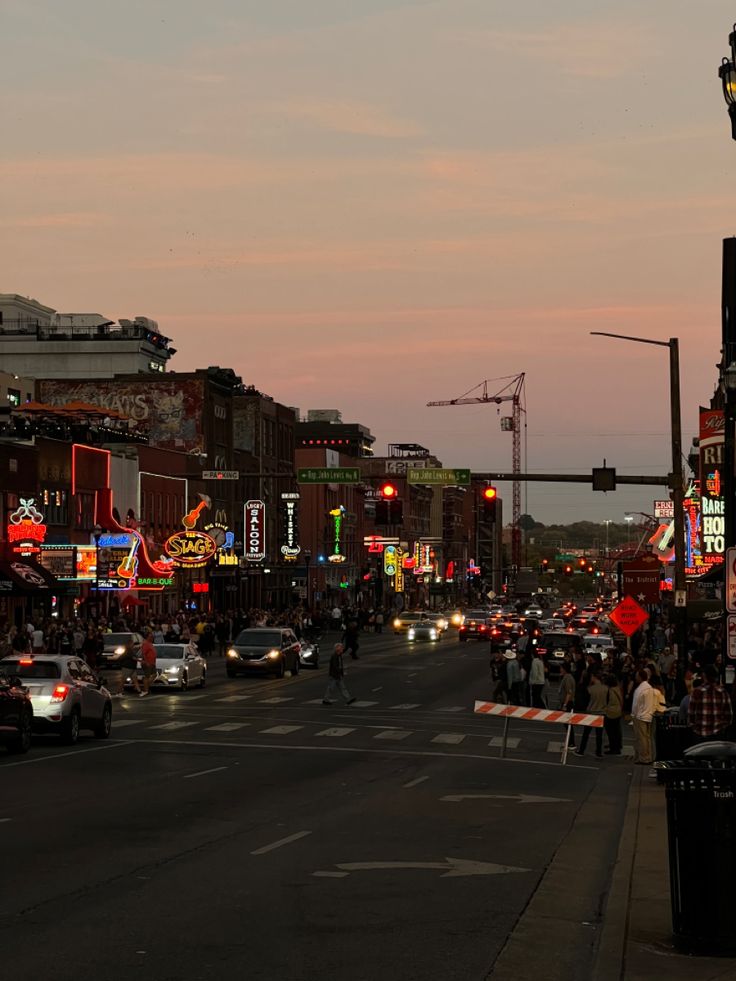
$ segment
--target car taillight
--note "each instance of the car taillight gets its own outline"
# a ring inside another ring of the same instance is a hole
[[[487,628],[485,624],[480,624],[478,627],[479,631],[483,631],[487,630]]]
[[[537,647],[537,651],[539,655],[544,655],[548,652],[546,648]]]
[[[65,699],[70,689],[68,685],[64,684],[60,684],[55,687],[51,697],[51,702],[63,702]]]
[[[25,666],[29,666],[33,664],[33,659],[29,658],[21,658],[18,663]]]

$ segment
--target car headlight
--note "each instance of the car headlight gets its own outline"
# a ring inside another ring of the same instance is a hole
[[[437,635],[436,630],[432,629],[430,632],[430,638],[432,639],[436,639]]]
[[[117,655],[123,655],[125,652],[125,647],[121,646],[119,646],[114,649],[114,654]]]
[[[447,621],[443,619],[438,620],[438,625],[439,629],[446,629],[447,625]]]
[[[232,658],[236,658],[239,656],[237,651],[235,649],[231,649],[227,651],[227,657]]]
[[[313,653],[314,652],[310,649],[302,649],[300,653],[302,657],[307,658],[311,657]]]
[[[393,625],[396,629],[397,628],[401,626],[401,622],[399,619],[395,619],[393,623]]]
[[[410,629],[408,632],[408,635],[409,639],[414,639],[415,635],[415,633],[414,629]]]
[[[180,670],[180,666],[172,666],[165,669],[167,673],[172,673],[177,674]]]
[[[267,657],[271,659],[275,659],[279,657],[280,655],[280,651],[273,649],[268,652]]]

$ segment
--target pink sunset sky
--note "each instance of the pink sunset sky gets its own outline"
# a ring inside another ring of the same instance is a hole
[[[681,341],[684,447],[697,431],[697,407],[712,396],[719,356],[721,240],[736,231],[736,152],[716,73],[736,11],[726,0],[554,0],[404,0],[64,0],[4,0],[3,139],[0,173],[5,231],[0,242],[1,291],[30,295],[59,310],[153,317],[179,350],[170,367],[181,371],[220,363],[289,406],[334,407],[373,430],[380,453],[388,442],[420,442],[449,465],[509,471],[512,447],[493,406],[425,409],[427,400],[458,396],[482,380],[527,372],[528,471],[586,472],[605,458],[622,473],[666,473],[670,467],[667,351],[588,336],[594,329]],[[542,521],[623,520],[625,511],[650,511],[657,488],[594,495],[583,487],[533,484],[524,508]]]

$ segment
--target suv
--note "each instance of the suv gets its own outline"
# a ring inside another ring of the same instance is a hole
[[[0,661],[0,742],[4,743],[9,751],[15,753],[25,753],[30,749],[33,717],[33,710],[29,692],[21,686],[11,662]]]
[[[549,676],[560,674],[560,666],[565,660],[569,660],[570,649],[574,646],[580,646],[581,637],[577,634],[558,631],[543,633],[536,646],[537,650],[547,667]]]
[[[467,641],[468,637],[473,637],[478,640],[483,640],[488,638],[490,629],[489,622],[489,614],[484,610],[471,610],[466,613],[464,621],[462,625],[459,629],[459,640],[463,642]]]
[[[251,670],[274,674],[281,679],[289,669],[293,675],[298,674],[300,663],[300,643],[291,629],[275,627],[253,628],[242,630],[227,652],[226,673],[231,678],[245,671]]]

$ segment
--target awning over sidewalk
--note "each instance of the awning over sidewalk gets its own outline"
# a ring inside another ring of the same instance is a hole
[[[60,582],[45,569],[30,559],[18,557],[9,559],[0,559],[0,595],[13,595],[32,596],[59,595],[65,592],[65,584]]]

